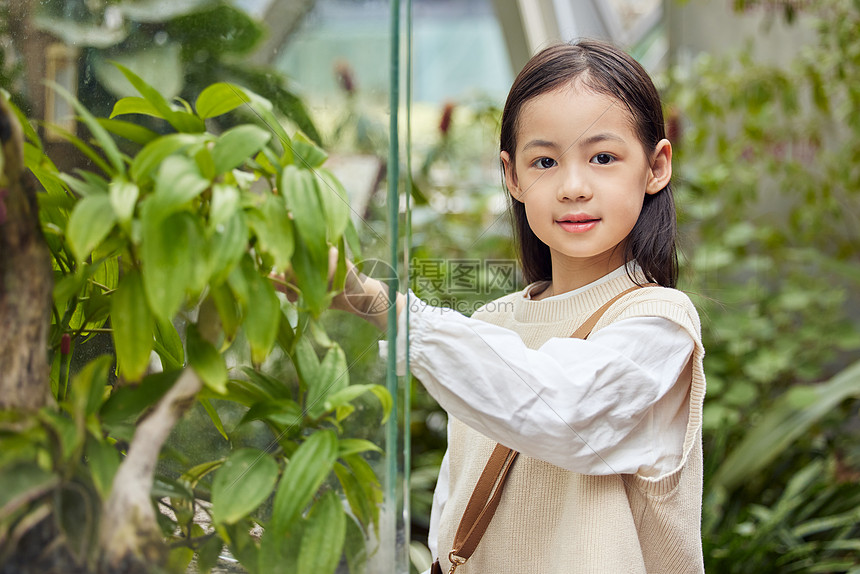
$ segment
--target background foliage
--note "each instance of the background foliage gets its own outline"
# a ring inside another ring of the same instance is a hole
[[[704,320],[708,387],[705,415],[707,465],[704,531],[707,565],[719,572],[841,572],[858,570],[860,500],[857,401],[860,384],[858,310],[860,243],[860,163],[860,124],[855,110],[860,99],[860,3],[834,0],[814,4],[803,13],[818,29],[818,43],[804,47],[788,68],[769,67],[750,60],[743,51],[733,58],[703,58],[683,73],[676,71],[668,83],[667,98],[682,134],[677,149],[679,203],[684,234],[688,283]]]

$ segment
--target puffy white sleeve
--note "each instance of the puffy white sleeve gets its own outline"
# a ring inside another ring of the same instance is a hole
[[[529,349],[515,332],[446,309],[427,306],[412,295],[410,299],[410,369],[444,410],[482,434],[522,453],[566,469],[585,474],[637,473],[655,477],[673,470],[681,459],[690,379],[689,361],[695,344],[685,330],[667,319],[655,317],[628,318],[603,328],[586,339],[552,338],[538,349]],[[398,344],[398,363],[406,362],[402,346]],[[404,331],[406,313],[401,313],[400,332]]]

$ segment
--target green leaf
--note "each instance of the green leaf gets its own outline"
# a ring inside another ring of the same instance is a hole
[[[83,419],[98,411],[103,402],[108,381],[108,373],[113,361],[110,355],[102,355],[86,364],[75,376],[70,387],[70,398],[76,412]]]
[[[338,456],[342,457],[363,452],[370,451],[381,453],[383,452],[379,446],[370,441],[364,439],[350,438],[340,439],[339,442]]]
[[[110,174],[112,171],[110,165],[103,159],[99,153],[74,134],[55,124],[47,124],[51,131],[67,141],[84,154],[91,162],[105,173]]]
[[[274,107],[269,100],[245,88],[233,85],[234,88],[239,92],[240,96],[251,109],[260,119],[266,128],[270,129],[278,138],[283,147],[287,148],[291,140],[278,119],[273,112]]]
[[[102,195],[108,193],[108,186],[106,182],[91,178],[86,180],[77,178],[67,174],[62,173],[57,176],[70,189],[78,195],[84,197],[95,195]]]
[[[197,571],[200,574],[209,574],[218,563],[218,558],[224,550],[224,541],[218,536],[212,536],[197,548]]]
[[[159,137],[158,133],[134,123],[121,120],[98,118],[98,123],[109,132],[124,138],[132,142],[143,146]]]
[[[271,493],[276,482],[278,474],[278,465],[269,455],[257,449],[243,448],[233,452],[215,474],[212,487],[213,521],[217,524],[231,524],[235,523],[256,509]]]
[[[364,529],[368,528],[373,519],[374,513],[372,506],[374,502],[367,495],[356,477],[349,468],[339,463],[335,463],[334,467],[334,471],[343,490],[353,514]]]
[[[225,222],[217,226],[210,239],[209,256],[207,260],[208,270],[212,283],[217,284],[223,282],[242,258],[248,248],[248,227],[245,222],[245,217],[241,211],[237,211]]]
[[[271,138],[271,133],[255,125],[245,124],[228,130],[220,136],[211,150],[217,174],[222,174],[241,165],[246,161],[251,158],[265,146]]]
[[[195,106],[197,113],[201,118],[206,119],[227,113],[245,104],[249,99],[245,96],[244,89],[238,87],[231,84],[222,82],[213,84],[204,89],[198,97]]]
[[[346,530],[346,517],[340,499],[334,491],[329,490],[321,496],[311,509],[303,534],[301,547],[298,559],[298,574],[333,574],[340,560],[343,549]]]
[[[292,259],[292,263],[297,285],[301,292],[303,301],[313,316],[317,317],[328,308],[330,300],[328,288],[328,251],[310,250],[298,234],[295,238],[296,246]]]
[[[165,158],[158,171],[154,193],[148,200],[149,217],[159,219],[167,216],[177,211],[209,187],[210,181],[203,177],[196,162],[192,159],[184,156],[175,155]]]
[[[361,246],[360,239],[352,219],[350,219],[344,232],[344,236],[346,243],[350,250],[352,260],[361,260]]]
[[[222,282],[210,285],[209,296],[214,304],[218,314],[225,337],[225,345],[233,341],[235,337],[241,322],[241,311],[238,304],[232,292],[227,284]]]
[[[73,559],[78,563],[82,563],[89,553],[98,535],[98,517],[99,505],[96,494],[90,489],[65,487],[57,489],[53,505],[54,512],[59,534],[63,539],[65,548],[71,551]]]
[[[257,47],[269,25],[274,23],[252,16],[248,5],[229,2],[209,2],[199,11],[176,18],[170,25],[180,31],[183,44],[212,55],[213,65],[220,65],[231,71],[252,66],[220,63],[226,61],[246,62],[247,60],[237,58],[242,55],[247,56],[252,48]],[[187,0],[180,3],[187,5]]]
[[[169,548],[169,551],[167,563],[165,567],[168,572],[183,572],[187,571],[189,565],[194,555],[194,550],[188,547],[182,546]]]
[[[368,392],[372,393],[378,398],[383,409],[385,420],[389,416],[393,403],[390,394],[384,386],[373,384],[359,384],[355,385],[351,385],[339,391],[328,396],[325,402],[325,410],[329,411],[341,406],[347,405],[358,397]]]
[[[292,139],[292,146],[296,164],[302,167],[311,168],[318,168],[327,160],[328,156],[325,151],[313,144],[303,133],[297,132]]]
[[[165,159],[173,154],[193,146],[200,145],[205,142],[205,136],[190,134],[170,134],[151,141],[136,155],[131,165],[130,172],[133,180],[140,183],[162,164]]]
[[[391,414],[393,407],[393,400],[387,388],[381,385],[374,385],[370,388],[370,392],[374,394],[380,403],[383,410],[383,416],[382,423],[385,423]]]
[[[855,362],[825,383],[812,386],[797,386],[780,396],[760,417],[757,424],[745,434],[743,441],[729,453],[711,480],[711,487],[731,492],[774,460],[810,428],[818,420],[829,413],[846,398],[860,396],[860,362]]]
[[[308,505],[331,470],[337,456],[337,436],[332,430],[321,430],[314,433],[303,442],[291,457],[279,485],[274,501],[274,505],[270,528],[272,536],[280,537],[286,533]]]
[[[247,282],[249,302],[247,307],[244,325],[244,331],[250,345],[252,362],[256,365],[261,364],[269,354],[274,345],[278,332],[278,324],[280,317],[280,304],[273,286],[268,279],[260,275],[252,265],[244,264],[243,271]]]
[[[60,477],[51,472],[45,470],[33,463],[19,463],[12,467],[5,468],[3,473],[0,473],[0,518],[3,522],[16,511],[33,501],[48,494],[60,481]]]
[[[246,211],[249,221],[259,242],[259,248],[272,256],[275,262],[275,268],[280,271],[286,269],[294,252],[295,246],[293,231],[293,224],[281,199],[272,195],[265,195],[259,208]]]
[[[267,399],[253,404],[240,421],[239,425],[256,420],[268,421],[287,429],[293,428],[297,428],[301,425],[303,418],[302,409],[296,402],[290,399],[280,398],[278,399]]]
[[[320,367],[320,362],[314,349],[309,339],[305,337],[300,337],[296,341],[291,357],[298,373],[300,384],[303,390],[308,388],[318,378]]]
[[[103,422],[109,426],[122,423],[132,423],[160,399],[172,386],[181,372],[176,371],[169,373],[157,373],[145,377],[141,383],[137,385],[118,386],[100,408],[99,415]]]
[[[294,316],[294,308],[291,303],[284,298],[281,302],[281,318],[279,324],[278,343],[284,351],[290,355],[294,354],[295,345],[297,342],[297,335],[290,318]]]
[[[214,180],[217,176],[215,161],[213,160],[212,151],[207,147],[204,146],[197,148],[194,157],[195,162],[203,178],[209,181]]]
[[[134,71],[136,75],[149,84],[157,85],[160,93],[167,99],[172,99],[179,95],[185,83],[185,64],[182,60],[182,45],[171,31],[166,38],[166,42],[149,42],[145,43],[133,42],[124,45],[123,50],[99,50],[89,54],[88,60],[89,68],[94,72],[99,84],[116,97],[136,95],[137,91],[117,68],[114,64],[119,63]],[[110,54],[113,60],[108,60],[105,54]]]
[[[164,119],[163,115],[159,111],[154,105],[144,98],[138,97],[126,97],[117,101],[114,106],[109,118],[112,119],[119,115],[132,114],[139,114]]]
[[[205,131],[203,120],[188,112],[174,111],[165,98],[154,88],[126,67],[116,62],[112,62],[134,87],[157,111],[159,115],[167,121],[179,132],[192,133]]]
[[[135,270],[131,270],[122,280],[118,288],[111,298],[111,317],[113,329],[113,338],[117,356],[118,370],[127,381],[138,381],[146,372],[153,347],[153,330],[155,326],[153,315],[148,306],[140,274]]]
[[[46,81],[47,84],[71,104],[72,104],[98,143],[102,148],[115,171],[112,175],[125,173],[125,165],[122,158],[122,155],[113,139],[107,131],[101,126],[93,115],[70,93],[56,83],[51,81]]]
[[[316,180],[311,172],[289,165],[283,171],[281,181],[280,190],[291,213],[298,233],[306,247],[312,252],[311,258],[316,261],[326,260],[326,272],[327,268],[326,219]]]
[[[226,394],[227,390],[226,386],[228,375],[224,359],[213,345],[201,337],[195,324],[188,324],[186,331],[186,341],[189,363],[207,387],[220,394]]]
[[[191,488],[195,488],[198,482],[204,478],[208,474],[215,471],[222,466],[223,460],[218,460],[210,461],[199,464],[185,471],[180,477],[181,482],[188,485]]]
[[[349,376],[345,353],[339,345],[335,345],[328,350],[315,376],[312,380],[304,379],[308,386],[308,392],[306,400],[306,407],[311,418],[318,418],[327,409],[326,398],[332,395],[336,396],[346,388],[349,382]]]
[[[87,459],[88,467],[92,476],[94,484],[101,498],[106,501],[109,496],[113,480],[120,463],[119,454],[115,448],[90,436],[87,440],[86,450],[85,451]]]
[[[208,223],[212,229],[227,221],[239,210],[240,204],[240,194],[237,186],[220,183],[214,183],[212,186],[212,194],[210,202],[209,217]]]
[[[225,545],[219,536],[212,536],[200,545],[197,550],[197,560],[196,565],[198,574],[209,574],[214,567],[218,564],[219,557],[222,553]]]
[[[0,96],[16,118],[22,129],[25,139],[30,142],[40,150],[44,149],[41,141],[37,132],[34,128],[29,118],[22,112],[20,108],[11,101],[9,92],[4,89],[0,88]]]
[[[242,371],[246,374],[253,386],[260,391],[262,397],[271,398],[291,398],[289,390],[285,383],[280,381],[269,375],[254,370],[249,367],[243,367]]]
[[[334,244],[338,242],[350,221],[351,210],[348,195],[343,185],[330,171],[320,168],[317,172],[321,180],[318,186],[326,218],[328,241]]]
[[[149,494],[154,498],[162,498],[167,497],[175,499],[175,501],[185,501],[189,502],[194,500],[194,495],[193,486],[183,479],[176,480],[163,475],[157,475],[153,477],[152,486],[152,490]],[[188,506],[183,505],[182,514],[186,514]],[[193,517],[192,513],[189,518]]]
[[[139,194],[139,189],[137,185],[124,179],[115,179],[109,185],[109,196],[112,207],[121,226],[125,229],[126,233],[130,233],[131,227],[130,223]]]
[[[261,574],[267,573],[292,574],[297,571],[297,563],[302,541],[305,521],[301,520],[295,523],[286,535],[276,537],[272,535],[263,536],[258,554],[259,558],[258,562],[259,566],[257,572]]]
[[[116,222],[116,217],[108,195],[91,195],[80,200],[76,205],[70,217],[66,233],[70,246],[77,259],[81,262],[88,258],[95,249],[112,230]]]
[[[77,461],[82,454],[83,442],[86,437],[84,427],[80,424],[59,411],[44,410],[39,413],[40,418],[55,436],[60,447],[59,452],[60,462],[64,464],[73,461]],[[92,384],[87,389],[78,391],[78,397],[72,401],[76,411],[76,416],[82,418],[83,413],[80,404],[80,398],[92,389]]]
[[[342,457],[356,478],[368,502],[370,512],[369,517],[372,522],[378,524],[380,507],[383,501],[382,489],[378,478],[369,463],[361,456],[357,454],[343,456]]]
[[[182,212],[176,213],[164,219],[154,220],[148,213],[148,202],[143,207],[141,256],[144,288],[151,308],[157,317],[165,321],[171,321],[183,302],[187,291],[194,291],[205,282],[206,259],[200,256],[204,245],[196,220],[189,214]]]
[[[252,277],[251,273],[255,272],[255,265],[253,260],[250,255],[246,253],[243,257],[241,264],[235,267],[228,275],[228,283],[237,300],[242,306],[243,309],[249,305],[250,301],[250,296],[249,277]]]
[[[163,370],[167,371],[180,369],[185,365],[184,351],[182,341],[176,329],[171,321],[167,321],[162,319],[154,320],[154,333],[155,342],[154,349],[158,354],[162,363]]]

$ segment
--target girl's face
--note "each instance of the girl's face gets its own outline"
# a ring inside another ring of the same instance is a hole
[[[514,198],[524,204],[529,225],[537,237],[550,248],[554,281],[562,270],[581,271],[587,268],[595,279],[625,263],[623,244],[639,217],[645,194],[657,194],[667,185],[671,177],[671,145],[664,138],[648,156],[635,132],[632,116],[624,104],[612,97],[597,93],[575,81],[560,89],[537,96],[524,103],[519,116],[514,165],[507,151],[501,153],[507,188]]]

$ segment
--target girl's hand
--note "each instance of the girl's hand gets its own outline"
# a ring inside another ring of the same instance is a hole
[[[359,271],[351,261],[346,260],[347,271],[343,290],[335,295],[331,304],[331,308],[349,312],[362,318],[375,325],[383,331],[387,326],[388,310],[391,304],[388,294],[388,286],[379,280],[369,277]],[[287,270],[286,275],[274,275],[272,279],[276,289],[284,293],[290,301],[296,301],[298,292],[293,285],[291,270]],[[328,279],[331,286],[337,268],[338,250],[332,246],[329,251],[329,260]],[[398,316],[407,302],[404,295],[397,293],[395,303]]]
[[[392,304],[389,298],[389,289],[388,285],[359,271],[351,261],[347,260],[346,265],[347,269],[343,290],[335,296],[331,304],[332,308],[349,312],[359,316],[383,330],[387,328],[388,311]],[[336,248],[330,248],[329,279],[333,278],[337,263],[338,253]],[[397,309],[397,316],[401,312],[406,303],[406,297],[398,292],[393,303]]]

